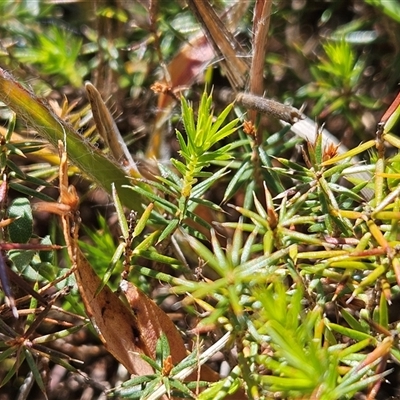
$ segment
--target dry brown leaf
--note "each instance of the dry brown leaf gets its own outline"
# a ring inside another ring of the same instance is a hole
[[[136,321],[139,332],[143,332],[143,339],[142,348],[144,353],[155,360],[156,343],[164,332],[169,341],[173,365],[176,364],[188,355],[182,338],[174,324],[164,311],[153,301],[139,289],[129,282],[125,280],[121,282],[120,287],[125,296],[131,308]]]
[[[146,333],[143,337],[145,354],[154,359],[157,340],[165,333],[168,340],[173,364],[175,365],[185,358],[188,354],[183,340],[175,325],[164,311],[152,300],[135,286],[126,281],[122,281],[120,286],[129,304],[132,309],[138,324],[140,331]],[[200,379],[208,381],[215,381],[219,379],[219,375],[207,366],[201,366]],[[193,372],[186,380],[197,380],[197,372]]]
[[[75,248],[76,258],[75,260],[76,266],[75,274],[78,286],[86,311],[97,331],[107,350],[119,361],[124,365],[131,374],[142,375],[153,374],[153,368],[139,356],[147,351],[143,350],[147,347],[144,339],[146,332],[140,330],[138,326],[137,320],[131,311],[107,285],[96,296],[96,293],[102,282],[80,250]]]

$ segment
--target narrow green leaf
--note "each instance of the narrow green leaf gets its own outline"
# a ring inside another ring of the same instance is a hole
[[[366,339],[371,340],[371,339],[375,341],[373,337],[368,334],[349,328],[333,323],[328,323],[327,326],[331,329],[354,340],[361,341]]]
[[[11,138],[13,133],[15,129],[16,121],[16,114],[15,112],[11,112],[8,123],[7,130],[5,138],[7,143],[11,141]]]
[[[237,128],[237,124],[239,120],[240,119],[235,119],[230,122],[223,127],[223,128],[216,132],[214,139],[214,143],[216,143],[236,132]],[[215,123],[213,126],[213,132],[215,129]]]
[[[114,184],[113,182],[111,186],[112,190],[112,195],[117,214],[119,224],[122,234],[122,235],[125,240],[128,238],[129,234],[129,230],[128,225],[123,208],[122,204],[121,203],[117,192]]]
[[[250,218],[256,226],[260,226],[258,227],[263,228],[266,230],[270,230],[270,227],[268,221],[261,216],[256,212],[240,207],[233,207],[233,208],[244,216]]]
[[[181,178],[173,171],[169,168],[165,166],[161,163],[158,163],[158,167],[160,171],[163,178],[167,178],[169,181],[170,182],[172,181],[176,189],[177,188],[181,188],[182,184],[181,182]],[[180,190],[177,191],[180,193]]]
[[[364,326],[359,322],[348,312],[343,308],[341,311],[341,314],[342,316],[353,330],[354,330],[368,334],[368,327]]]
[[[220,132],[224,129],[226,129],[226,125],[221,131],[220,128],[221,126],[225,121],[229,114],[232,110],[233,108],[233,104],[229,104],[222,112],[220,112],[217,118],[213,124],[210,134],[213,138],[217,133],[218,131]],[[234,122],[233,127],[239,120],[238,118],[233,121],[230,123]],[[219,138],[216,142],[220,140]]]
[[[132,236],[134,238],[138,237],[143,231],[147,225],[149,219],[152,211],[154,207],[154,203],[150,203],[146,208],[143,213],[139,220],[138,220]]]
[[[187,171],[187,166],[179,160],[171,159],[171,162],[173,166],[177,169],[182,176],[185,176]]]
[[[14,182],[9,182],[9,187],[18,192],[46,202],[54,202],[53,198],[47,195],[42,192],[40,192],[35,189],[30,188],[24,185]]]
[[[131,190],[129,191],[133,191],[136,192],[144,197],[146,197],[155,203],[157,203],[164,207],[168,212],[174,215],[177,213],[178,209],[174,204],[160,197],[155,194],[144,189],[138,186],[127,186],[125,187]]]
[[[343,349],[339,354],[339,358],[342,360],[349,356],[359,352],[369,346],[373,346],[375,342],[375,340],[371,339],[365,339]]]
[[[178,219],[174,219],[172,220],[171,220],[162,232],[159,238],[158,239],[158,243],[162,242],[165,238],[169,237],[176,229],[179,224],[179,220]]]
[[[232,265],[233,267],[239,265],[240,261],[240,256],[243,246],[243,241],[242,220],[240,220],[238,225],[234,233],[232,243],[231,251],[227,252],[227,256],[231,258]]]
[[[73,326],[73,327],[52,333],[44,335],[38,337],[33,339],[32,342],[34,344],[41,344],[56,340],[61,338],[68,337],[68,336],[77,332],[86,326],[88,324],[79,324],[81,325]]]
[[[45,385],[41,376],[41,374],[31,353],[28,349],[24,349],[25,356],[30,369],[34,377],[37,384],[45,398],[47,399],[46,390],[46,389]]]
[[[178,268],[182,266],[182,263],[176,259],[162,254],[159,254],[157,251],[150,248],[149,250],[142,250],[138,252],[139,256],[156,262],[162,264],[170,265],[173,268]]]
[[[140,385],[146,382],[147,382],[153,378],[153,380],[156,376],[154,373],[153,375],[149,375],[135,376],[133,378],[129,379],[121,384],[121,387],[131,387]]]
[[[229,267],[229,263],[216,236],[216,232],[213,228],[211,231],[211,242],[214,254],[214,256],[219,266],[219,271],[224,271],[223,275],[219,275],[222,277],[225,276],[228,272],[230,268]]]
[[[251,233],[248,237],[242,249],[241,257],[240,260],[240,264],[247,262],[250,258],[252,252],[252,248],[258,234],[258,228],[256,228],[251,230]],[[244,227],[242,223],[242,229],[244,232]]]
[[[264,376],[261,376],[260,379],[261,384],[269,387],[271,391],[282,391],[286,392],[295,391],[302,391],[307,390],[311,391],[315,386],[315,382],[311,379],[291,378],[279,377],[268,375]]]
[[[156,361],[160,364],[158,365],[163,366],[163,364],[166,359],[170,354],[170,348],[168,340],[165,334],[163,333],[159,338],[157,341],[156,346]]]
[[[397,2],[384,0],[366,0],[366,4],[367,3],[381,10],[387,15],[395,21],[399,23],[400,23],[400,6]]]
[[[189,398],[195,398],[193,393],[183,384],[179,381],[173,379],[168,381],[171,387],[172,388],[176,389],[184,394]]]
[[[134,253],[139,253],[144,250],[148,250],[151,246],[155,244],[158,239],[160,234],[160,230],[158,230],[151,233],[146,237],[137,245],[136,245],[134,249]]]
[[[153,369],[157,372],[160,372],[162,369],[162,365],[160,365],[154,360],[150,357],[144,354],[140,354],[141,358],[145,361],[150,364]]]
[[[218,276],[223,276],[225,275],[224,270],[220,265],[218,261],[210,250],[199,241],[194,238],[190,236],[186,236],[186,240],[187,239],[189,244],[196,253],[215,271],[220,275]]]
[[[383,328],[388,329],[389,321],[389,314],[388,303],[386,298],[383,292],[382,292],[380,297],[379,312],[379,323]]]
[[[125,250],[125,243],[120,243],[115,251],[111,260],[103,277],[102,278],[100,286],[97,288],[96,293],[96,297],[108,282],[116,266]]]

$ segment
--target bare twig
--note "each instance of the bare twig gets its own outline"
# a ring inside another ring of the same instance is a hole
[[[218,95],[221,100],[226,103],[236,102],[244,107],[248,109],[257,111],[263,114],[269,115],[290,124],[293,124],[304,118],[301,111],[289,105],[283,104],[277,101],[252,94],[243,92],[235,93],[231,90],[227,89],[218,91]]]

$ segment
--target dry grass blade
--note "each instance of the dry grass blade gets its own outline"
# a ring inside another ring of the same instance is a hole
[[[99,92],[90,82],[86,82],[85,85],[86,90],[91,106],[93,117],[98,131],[105,143],[109,148],[116,161],[124,164],[132,176],[140,177],[140,174],[134,161],[114,121],[110,112],[106,106]]]
[[[216,53],[221,59],[221,65],[226,74],[233,89],[237,91],[242,89],[246,86],[249,70],[249,63],[246,57],[246,53],[240,44],[235,38],[227,29],[212,7],[207,0],[188,0],[188,5],[201,24],[204,31],[208,39],[212,45]]]
[[[267,45],[267,39],[270,23],[270,19],[272,4],[272,0],[257,0],[254,8],[253,31],[253,46],[252,59],[250,73],[250,93],[261,96],[264,91],[264,76],[263,76],[265,64],[265,57]],[[249,113],[249,118],[254,124],[256,121],[257,111],[252,109]]]
[[[267,36],[269,31],[272,2],[271,0],[257,0],[254,10],[253,30],[254,34],[253,38],[253,51],[250,76],[250,92],[253,94],[262,95],[264,90],[263,75],[265,64],[265,56],[267,44]]]

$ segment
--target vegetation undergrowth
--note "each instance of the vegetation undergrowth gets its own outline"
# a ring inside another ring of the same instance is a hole
[[[400,286],[399,220],[400,216],[400,177],[398,124],[399,96],[385,112],[363,80],[372,68],[367,53],[360,54],[356,46],[375,44],[375,32],[362,17],[340,26],[321,46],[319,56],[309,64],[308,81],[290,80],[280,97],[286,97],[296,82],[295,101],[310,101],[312,114],[333,127],[337,116],[344,130],[360,140],[346,151],[326,140],[325,131],[316,124],[308,142],[292,134],[291,127],[260,117],[254,119],[238,103],[222,104],[220,87],[211,69],[204,71],[204,88],[171,76],[175,88],[158,82],[159,113],[154,117],[150,147],[160,143],[169,161],[151,159],[138,138],[123,134],[126,141],[136,140],[136,161],[123,154],[122,137],[104,103],[92,101],[97,92],[89,92],[91,108],[79,103],[84,79],[103,72],[103,99],[109,92],[108,78],[119,85],[131,99],[138,100],[141,86],[149,85],[157,60],[167,72],[166,57],[193,67],[193,60],[176,44],[194,20],[189,10],[181,11],[177,5],[159,4],[160,10],[146,9],[140,4],[97,7],[96,22],[104,21],[108,29],[85,27],[81,37],[61,27],[41,25],[40,18],[57,18],[57,9],[38,1],[36,6],[3,1],[0,30],[8,33],[0,74],[0,99],[3,103],[0,164],[2,180],[0,188],[2,250],[0,270],[3,303],[0,307],[0,391],[55,399],[60,393],[49,384],[57,365],[92,389],[117,398],[155,399],[163,396],[205,399],[378,399],[390,392],[383,386],[388,378],[395,393],[397,381],[390,375],[400,362],[398,315],[394,309]],[[134,369],[146,365],[143,373],[115,375],[124,348],[109,348],[98,315],[89,307],[103,296],[115,296],[135,323],[134,340],[142,355],[133,361]],[[100,349],[98,335],[114,357],[105,358],[113,371],[103,386],[85,369],[102,351],[90,356],[74,349],[88,344]],[[176,361],[177,344],[171,341],[162,309],[174,314],[176,325],[190,353]],[[140,297],[153,313],[142,323],[140,304],[132,307],[128,281],[155,300],[160,308]],[[387,2],[368,2],[366,14],[383,10],[382,25],[400,23]],[[85,220],[86,199],[101,189],[109,194],[97,213]],[[92,268],[99,278],[90,301],[85,299],[90,282],[83,285],[75,269]],[[67,152],[70,189],[63,182],[63,153],[48,152],[48,144]],[[283,24],[291,12],[293,21],[301,17],[293,11],[276,6],[276,29]],[[369,137],[364,122],[374,116],[377,108],[383,112]],[[272,49],[266,59],[278,73],[286,75]],[[326,24],[335,13],[335,6],[326,4],[319,23]],[[228,368],[222,376],[199,365],[208,362],[217,370],[224,363]],[[62,234],[57,217],[71,220],[71,230]],[[166,119],[174,123],[174,138],[168,137]],[[179,117],[172,115],[173,102],[179,103]],[[151,350],[145,337],[157,336]],[[63,93],[72,93],[72,100],[60,100]],[[240,27],[250,26],[247,12]],[[75,196],[81,200],[80,213],[75,208]],[[117,111],[124,108],[115,93]],[[298,54],[300,42],[288,49]],[[137,25],[128,24],[137,11]],[[103,127],[114,139],[101,136]],[[24,133],[24,129],[35,129],[35,136]],[[34,94],[49,95],[49,103]],[[22,71],[16,69],[17,63],[25,63]]]

